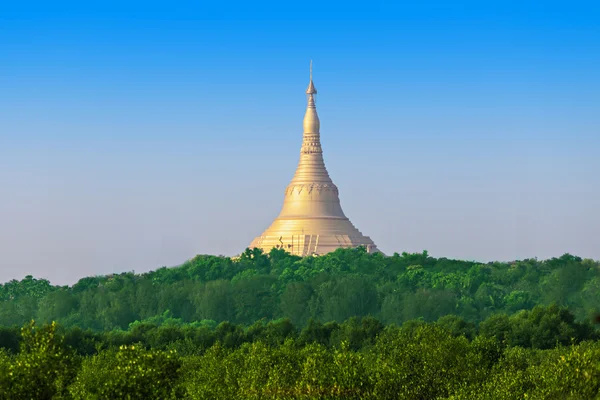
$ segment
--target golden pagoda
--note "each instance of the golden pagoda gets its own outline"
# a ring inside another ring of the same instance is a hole
[[[339,248],[364,246],[368,252],[380,252],[372,240],[355,228],[342,210],[336,185],[332,182],[324,163],[320,137],[320,124],[315,105],[315,96],[317,92],[312,79],[312,61],[310,71],[310,81],[306,91],[308,104],[303,122],[303,139],[298,167],[292,180],[285,190],[283,206],[279,215],[267,229],[250,244],[250,248],[260,248],[267,253],[273,248],[282,248],[292,254],[301,256],[325,254]]]

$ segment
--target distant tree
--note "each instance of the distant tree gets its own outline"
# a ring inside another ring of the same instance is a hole
[[[285,288],[280,297],[280,301],[279,305],[281,312],[281,314],[291,319],[297,326],[302,326],[307,322],[310,317],[310,311],[308,304],[314,293],[313,288],[308,284],[304,282],[290,282]]]
[[[355,276],[351,275],[335,281],[331,281],[321,285],[318,292],[322,303],[322,319],[326,321],[336,321],[341,322],[352,316],[362,316],[375,314],[378,310],[378,295],[374,285],[360,276]]]
[[[218,321],[233,321],[235,317],[235,304],[233,298],[231,284],[225,280],[218,280],[206,283],[203,287],[199,288],[198,292],[193,294],[193,302],[196,312],[195,319],[208,319]]]

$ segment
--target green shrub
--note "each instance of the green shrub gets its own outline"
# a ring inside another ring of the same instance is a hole
[[[68,398],[67,387],[73,380],[79,365],[80,359],[74,352],[66,348],[63,343],[63,337],[57,334],[57,327],[54,323],[37,328],[33,321],[21,329],[22,338],[19,353],[11,358],[11,363],[8,369],[8,378],[3,385],[7,398],[15,400],[22,399],[34,399],[39,400]],[[7,362],[5,357],[2,361]]]
[[[131,345],[129,346],[122,346],[118,349],[105,350],[83,362],[82,367],[74,382],[69,389],[73,399],[89,400],[112,399],[162,399],[177,398],[178,379],[181,360],[173,351],[166,351],[147,350],[140,346]]]

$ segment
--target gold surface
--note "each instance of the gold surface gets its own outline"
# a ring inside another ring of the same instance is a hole
[[[250,244],[250,248],[260,248],[268,253],[273,247],[282,248],[291,253],[302,256],[327,253],[341,247],[350,247],[365,246],[368,252],[379,252],[373,241],[356,229],[345,215],[341,207],[337,188],[329,176],[324,163],[320,139],[320,123],[315,104],[315,96],[317,92],[312,79],[312,63],[311,61],[310,82],[306,91],[308,104],[303,122],[304,131],[299,163],[294,176],[285,191],[283,206],[279,215],[267,229]]]

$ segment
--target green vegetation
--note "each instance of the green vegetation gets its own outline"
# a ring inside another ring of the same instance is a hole
[[[0,335],[0,399],[324,399],[600,399],[600,333],[591,319],[600,312],[600,263],[567,254],[547,261],[529,260],[490,264],[431,258],[427,252],[386,257],[356,249],[340,249],[326,256],[299,258],[275,249],[267,255],[255,249],[247,251],[238,259],[200,255],[176,268],[164,268],[144,274],[125,273],[117,275],[85,278],[70,287],[59,287],[31,276],[0,286]]]
[[[300,258],[275,249],[268,255],[258,250],[248,250],[238,259],[200,255],[176,268],[163,268],[144,274],[125,273],[116,275],[83,278],[71,287],[58,287],[30,276],[20,281],[12,281],[0,286],[0,326],[21,326],[31,320],[48,323],[54,321],[66,327],[74,326],[102,331],[128,328],[131,323],[161,317],[166,313],[172,317],[190,323],[197,321],[228,322],[247,325],[263,319],[290,318],[295,325],[304,326],[309,320],[341,322],[353,316],[372,316],[387,324],[394,323],[399,325],[406,321],[421,318],[425,321],[435,321],[443,315],[455,315],[475,324],[496,313],[511,314],[518,311],[531,309],[536,305],[555,305],[568,307],[578,320],[588,320],[600,311],[600,263],[566,254],[561,257],[543,261],[532,259],[507,263],[498,262],[485,264],[430,257],[427,252],[386,257],[379,254],[367,254],[363,248],[338,250],[325,256]]]
[[[551,306],[509,316],[506,327],[490,317],[479,334],[469,324],[458,318],[443,318],[435,323],[409,321],[400,327],[383,325],[371,317],[350,319],[341,324],[311,322],[299,332],[288,320],[257,323],[244,327],[224,322],[215,327],[171,324],[161,325],[140,323],[126,331],[97,332],[61,328],[54,324],[37,327],[32,323],[25,325],[20,332],[5,329],[3,337],[16,336],[17,348],[0,350],[0,399],[335,399],[596,399],[600,389],[600,344],[597,333],[588,326],[573,322],[573,317],[567,310]],[[514,340],[521,342],[523,346],[511,345]]]

